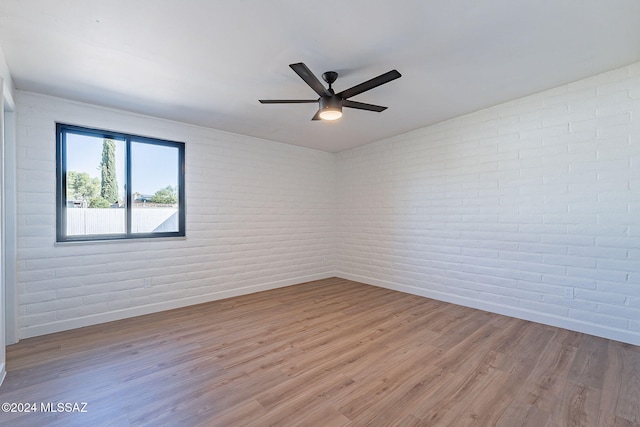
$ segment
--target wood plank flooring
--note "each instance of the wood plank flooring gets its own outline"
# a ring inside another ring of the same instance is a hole
[[[23,426],[498,426],[640,426],[640,347],[339,279],[328,279],[25,340],[7,348],[8,375],[0,390],[0,402],[47,404],[87,402],[86,413],[0,413],[0,425]]]

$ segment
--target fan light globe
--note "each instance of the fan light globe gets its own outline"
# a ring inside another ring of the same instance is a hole
[[[321,111],[319,115],[321,119],[326,120],[333,121],[331,120],[336,120],[342,117],[342,112],[337,108],[330,108],[322,111]]]
[[[342,115],[342,101],[338,96],[332,95],[334,96],[322,96],[319,100],[319,113],[318,115],[320,119],[330,121],[339,119]]]

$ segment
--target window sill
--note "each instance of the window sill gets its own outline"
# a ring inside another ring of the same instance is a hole
[[[59,246],[64,247],[62,246],[90,245],[113,244],[121,243],[144,242],[157,242],[176,241],[185,240],[188,238],[185,236],[178,236],[174,237],[160,237],[138,238],[114,239],[105,239],[87,240],[54,242],[55,247]]]

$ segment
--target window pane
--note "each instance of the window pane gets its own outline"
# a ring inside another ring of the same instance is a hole
[[[184,186],[184,143],[149,138],[58,123],[56,127],[56,197],[57,205],[56,238],[58,242],[158,237],[185,237]]]
[[[125,146],[124,141],[71,133],[66,134],[66,192],[65,196],[66,210],[67,236],[117,234],[126,232],[124,203],[125,195]]]
[[[132,200],[131,233],[148,233],[175,232],[179,231],[179,151],[177,147],[131,141],[131,187]]]

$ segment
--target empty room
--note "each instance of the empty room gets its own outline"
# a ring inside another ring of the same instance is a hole
[[[343,1],[1,0],[0,11],[0,426],[597,426],[640,426],[640,1],[632,0]]]

